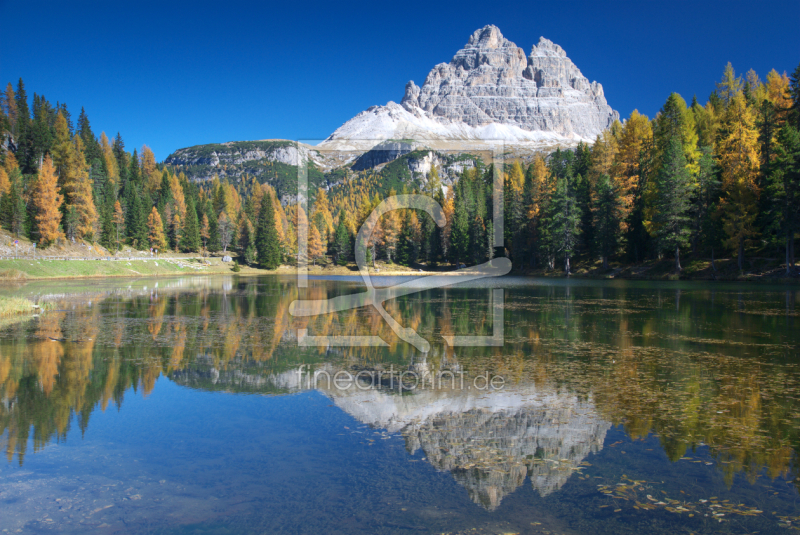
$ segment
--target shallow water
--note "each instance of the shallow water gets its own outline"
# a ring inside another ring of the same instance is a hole
[[[297,299],[324,299],[362,291],[358,279],[314,278],[304,290],[291,277],[199,278],[73,283],[28,283],[0,291],[54,303],[42,316],[0,328],[0,443],[8,459],[0,465],[0,531],[78,533],[785,533],[800,528],[800,351],[800,292],[794,287],[512,279],[481,281],[408,295],[385,302],[388,313],[432,344],[427,354],[398,339],[375,310],[364,308],[305,318],[292,317],[289,305]],[[448,347],[443,335],[493,335],[492,288],[504,287],[503,344],[499,347]],[[298,329],[312,336],[381,336],[385,347],[299,347]],[[344,388],[325,378],[346,372],[359,378]],[[380,278],[375,286],[395,284],[398,278]]]

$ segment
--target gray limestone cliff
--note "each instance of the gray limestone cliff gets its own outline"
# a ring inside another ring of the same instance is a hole
[[[450,62],[437,65],[431,70],[421,88],[409,81],[400,105],[391,102],[384,106],[374,106],[350,120],[330,136],[321,146],[345,146],[345,140],[355,141],[354,146],[368,146],[358,140],[412,139],[421,140],[500,140],[510,143],[560,143],[572,146],[581,140],[593,141],[595,137],[620,117],[608,104],[601,85],[586,78],[568,57],[560,46],[542,37],[527,56],[523,50],[505,38],[496,26],[489,25],[473,33],[465,47],[457,52]]]

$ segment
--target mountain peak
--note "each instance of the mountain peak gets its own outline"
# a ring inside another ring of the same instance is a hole
[[[550,40],[544,37],[540,37],[538,44],[533,46],[531,52],[530,56],[545,56],[566,58],[567,54],[562,47],[554,43]]]
[[[487,25],[482,28],[475,31],[471,36],[468,42],[468,45],[477,46],[483,46],[489,48],[497,48],[508,42],[503,36],[499,28],[494,25]]]
[[[440,63],[430,71],[421,88],[412,81],[407,83],[402,101],[368,109],[347,122],[322,143],[321,147],[356,147],[366,150],[386,139],[413,139],[421,141],[497,141],[529,147],[575,146],[580,140],[590,142],[620,116],[607,104],[601,84],[587,80],[560,46],[543,37],[532,47],[530,55],[526,56],[522,48],[505,38],[497,26],[488,25],[473,32],[465,46],[454,55],[449,63]],[[347,140],[360,140],[364,143],[348,144]]]

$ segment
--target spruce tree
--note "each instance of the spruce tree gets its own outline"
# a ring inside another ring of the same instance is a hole
[[[206,200],[206,215],[208,216],[209,224],[209,233],[208,244],[207,246],[209,251],[219,251],[221,247],[218,219],[210,201]]]
[[[457,184],[454,205],[454,210],[451,234],[451,248],[454,259],[459,264],[467,261],[470,237],[469,198],[469,179],[465,173]]]
[[[552,253],[561,255],[564,260],[564,270],[567,275],[571,270],[570,261],[575,252],[580,232],[581,213],[575,193],[570,183],[572,180],[570,167],[568,175],[556,181],[556,187],[551,200],[549,223],[549,236],[552,246]]]
[[[15,155],[21,169],[24,174],[32,174],[36,172],[38,162],[34,162],[33,145],[33,141],[31,127],[30,111],[23,80],[20,78],[18,82],[15,98],[17,113],[15,129],[15,141],[17,148]]]
[[[800,132],[800,64],[797,65],[790,78],[789,94],[792,102],[789,118],[790,123]]]
[[[344,221],[344,213],[340,213],[338,225],[335,230],[331,248],[334,256],[334,261],[341,265],[345,265],[350,254],[350,236]],[[402,247],[403,234],[401,232],[400,242]],[[398,259],[400,254],[398,253]]]
[[[597,252],[601,256],[603,269],[608,270],[608,258],[615,253],[619,244],[622,203],[616,185],[606,173],[599,176],[595,185],[593,208],[592,214],[595,239],[593,243]]]
[[[259,264],[266,269],[275,269],[281,264],[280,248],[274,216],[271,193],[266,192],[263,197],[259,213],[255,242],[257,253],[257,259]]]
[[[800,132],[793,126],[787,123],[779,132],[776,147],[776,157],[771,166],[767,194],[769,201],[769,223],[785,239],[785,272],[787,276],[792,274],[792,269],[794,265],[794,236],[800,229]]]
[[[127,184],[133,187],[137,187],[137,188],[141,186],[141,174],[139,166],[139,159],[135,148],[129,163],[127,178]]]
[[[88,117],[83,107],[82,106],[78,121],[78,134],[81,138],[85,147],[87,161],[91,161],[95,159],[102,159],[102,152],[98,141],[92,131]]]
[[[181,238],[181,249],[185,252],[196,252],[200,250],[200,243],[199,222],[194,202],[190,196],[187,196],[187,206],[183,230],[183,234]]]
[[[680,135],[672,135],[662,159],[661,167],[656,175],[653,226],[660,250],[675,251],[675,266],[677,271],[681,271],[680,258],[680,247],[685,247],[689,242],[691,220],[689,216],[690,202],[692,190],[691,178],[686,167],[686,160],[684,156]]]

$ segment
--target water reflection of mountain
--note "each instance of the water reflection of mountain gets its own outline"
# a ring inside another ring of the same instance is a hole
[[[486,289],[444,289],[386,302],[390,313],[434,343],[426,360],[431,369],[458,368],[472,374],[487,370],[518,384],[535,384],[544,392],[577,392],[605,420],[621,424],[633,439],[656,433],[668,458],[676,462],[693,448],[706,443],[729,483],[741,471],[756,479],[766,468],[769,478],[797,473],[800,444],[800,413],[796,292],[693,287],[645,288],[621,282],[558,282],[514,284],[505,299],[505,347],[501,350],[470,347],[455,351],[434,342],[444,334],[491,333],[492,320]],[[308,289],[299,289],[293,279],[217,277],[120,282],[28,283],[8,293],[52,302],[53,308],[32,321],[16,323],[0,330],[0,446],[9,460],[65,437],[74,425],[85,431],[94,411],[122,405],[125,396],[150,393],[162,375],[189,387],[233,392],[288,393],[299,390],[297,368],[304,364],[318,369],[330,362],[342,370],[412,365],[419,374],[425,371],[411,346],[396,342],[378,313],[357,309],[311,318],[293,318],[288,309],[294,298],[326,299],[359,289],[356,284],[310,280]],[[469,467],[469,455],[478,456],[469,440],[447,442],[451,434],[496,438],[501,428],[521,450],[515,459],[537,454],[518,438],[526,434],[505,428],[515,419],[525,420],[542,452],[559,450],[545,441],[547,426],[568,429],[579,411],[547,419],[560,404],[533,413],[516,407],[480,406],[480,397],[462,397],[453,393],[382,398],[378,391],[359,408],[353,399],[347,409],[364,422],[400,424],[412,449],[419,446],[437,468],[452,470],[482,470],[480,478],[499,477],[481,464]],[[303,327],[315,336],[385,334],[389,348],[298,348],[296,332]],[[526,476],[543,469],[534,463],[523,462]],[[522,470],[495,460],[500,471]],[[377,418],[379,406],[390,416]]]
[[[456,480],[467,489],[472,500],[490,511],[498,507],[502,499],[523,484],[529,476],[534,489],[544,496],[560,488],[589,453],[599,451],[611,424],[598,416],[591,401],[581,401],[569,393],[544,392],[531,385],[490,392],[459,390],[418,391],[410,395],[401,395],[383,390],[330,390],[326,392],[336,405],[365,424],[403,434],[407,448],[412,454],[421,448],[429,462],[438,469],[452,472]]]
[[[319,391],[329,397],[336,405],[359,421],[371,427],[404,435],[407,450],[413,454],[422,449],[427,461],[439,470],[450,471],[458,482],[465,487],[474,502],[489,510],[497,509],[504,497],[519,488],[529,476],[534,489],[543,497],[561,488],[588,454],[601,450],[610,423],[599,417],[591,400],[582,401],[570,393],[539,389],[532,385],[518,386],[492,391],[441,389],[420,389],[400,395],[397,391],[384,388],[362,389],[354,386],[342,391],[320,380]],[[215,368],[210,358],[197,357],[193,366],[172,372],[169,377],[179,384],[195,388],[241,392],[280,393],[300,392],[314,387],[298,369],[258,374],[257,370],[245,371],[237,367]],[[339,370],[329,365],[316,367],[332,376]]]

